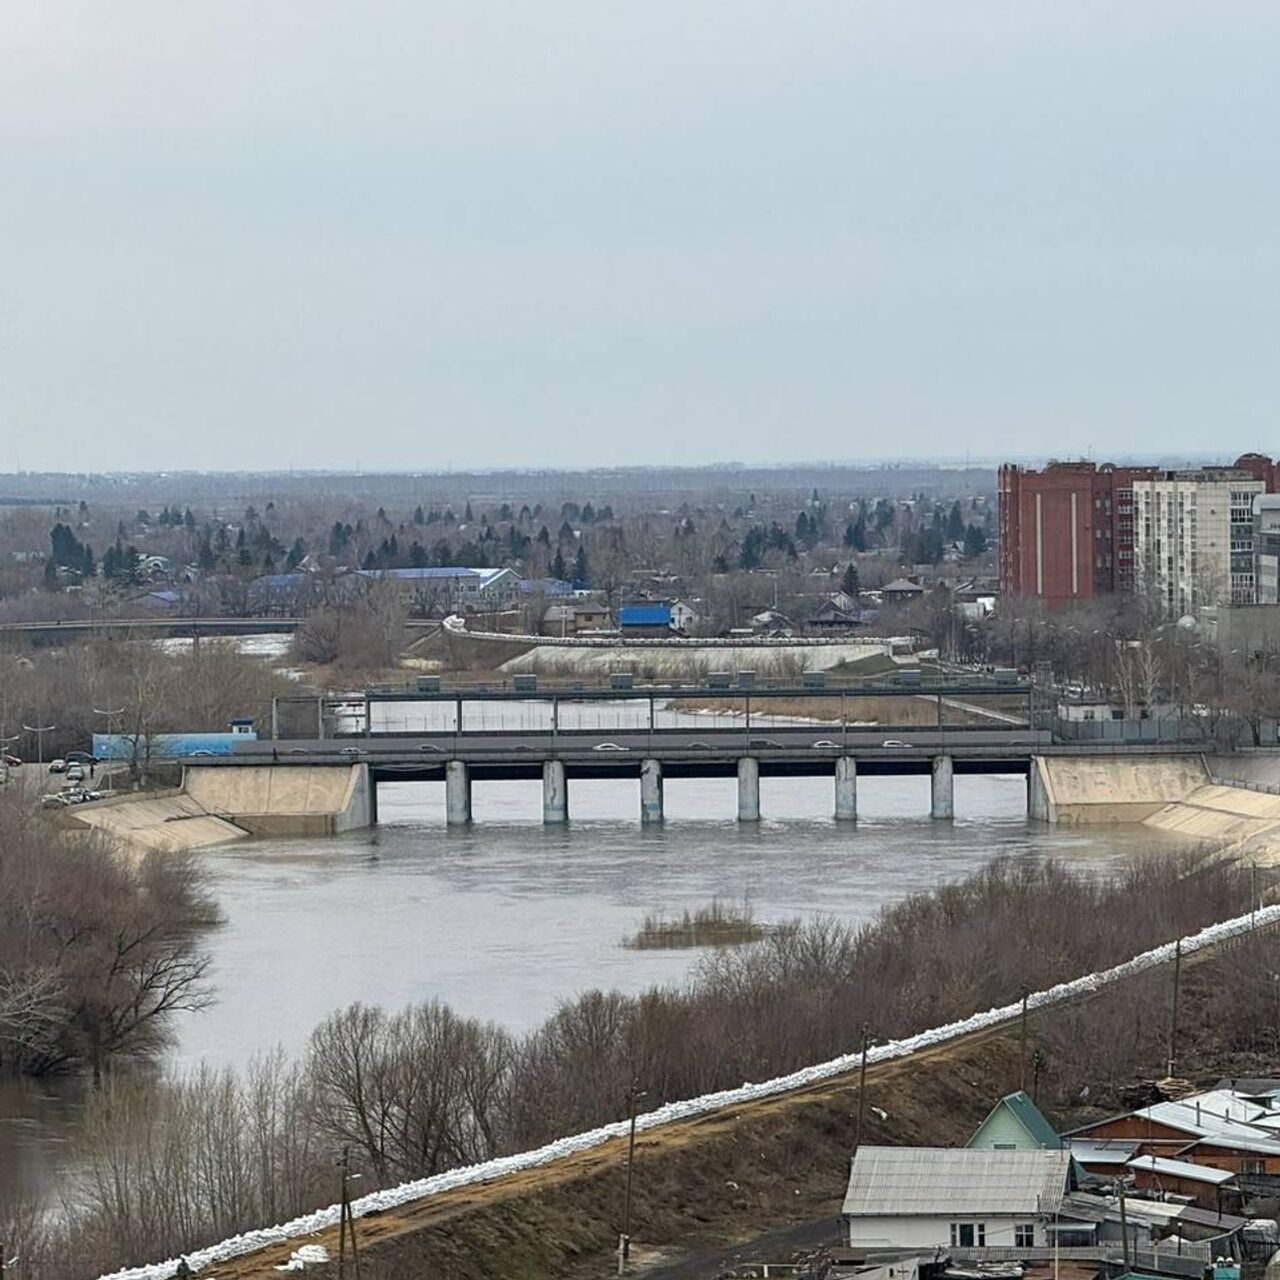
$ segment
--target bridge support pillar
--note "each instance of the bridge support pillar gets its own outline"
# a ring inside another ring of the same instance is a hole
[[[641,809],[641,824],[655,824],[663,822],[663,772],[661,762],[655,759],[646,759],[641,762],[640,783]]]
[[[1054,820],[1054,811],[1044,772],[1045,764],[1043,757],[1032,757],[1029,763],[1028,782],[1028,815],[1030,819],[1047,822]]]
[[[751,757],[739,758],[737,769],[738,777],[738,820],[742,822],[754,822],[760,820],[759,773],[759,761]]]
[[[931,809],[932,817],[936,819],[950,819],[954,817],[954,779],[953,758],[947,755],[937,755],[932,762]]]
[[[841,756],[835,762],[835,817],[837,821],[855,821],[857,816],[857,775],[856,760],[850,756]]]
[[[543,819],[545,824],[565,824],[568,819],[568,797],[566,773],[564,763],[558,760],[548,760],[543,767]]]
[[[468,765],[464,761],[452,760],[446,764],[446,823],[451,826],[467,825],[472,821],[472,811],[471,779]]]

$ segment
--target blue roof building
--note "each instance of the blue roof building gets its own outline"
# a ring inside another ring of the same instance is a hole
[[[670,628],[672,624],[672,614],[670,606],[654,604],[623,606],[619,611],[618,618],[620,627],[624,630],[628,628]]]

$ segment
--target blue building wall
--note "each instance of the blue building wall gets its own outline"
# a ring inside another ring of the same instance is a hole
[[[223,756],[232,754],[236,744],[256,740],[256,732],[236,733],[216,733],[162,734],[151,735],[149,744],[143,743],[137,754],[148,754],[151,759],[177,758],[202,753]],[[98,760],[132,760],[135,754],[133,735],[94,734],[92,753]]]

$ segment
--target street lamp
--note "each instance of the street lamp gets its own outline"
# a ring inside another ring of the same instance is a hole
[[[22,723],[22,729],[29,733],[33,733],[37,735],[37,741],[38,765],[43,766],[43,734],[54,731],[57,727],[56,725],[42,726],[32,726]]]
[[[624,1200],[623,1223],[618,1245],[618,1276],[624,1275],[629,1254],[630,1238],[630,1215],[633,1179],[636,1124],[636,1104],[638,1100],[647,1096],[647,1091],[638,1090],[633,1081],[629,1094],[629,1134],[626,1183]]]
[[[120,718],[125,712],[126,708],[112,709],[104,709],[92,708],[93,714],[105,717],[107,735],[120,736]]]

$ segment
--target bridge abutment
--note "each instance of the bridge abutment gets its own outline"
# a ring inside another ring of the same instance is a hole
[[[837,759],[835,767],[835,817],[837,821],[856,822],[857,812],[857,772],[856,759],[851,756],[843,756]]]
[[[644,759],[641,764],[640,780],[641,820],[642,824],[654,824],[663,822],[663,770],[661,762],[655,759]]]
[[[450,760],[446,766],[446,821],[449,826],[461,826],[469,824],[472,819],[472,794],[470,770],[466,763],[456,760]]]
[[[557,825],[568,822],[568,794],[566,773],[564,763],[558,760],[550,760],[543,764],[543,819],[545,824]]]
[[[738,821],[743,822],[754,822],[760,820],[759,763],[754,757],[743,757],[738,760],[737,768],[738,784]]]
[[[937,755],[932,762],[931,795],[931,816],[936,819],[950,819],[954,817],[954,769],[953,758],[948,755]]]

